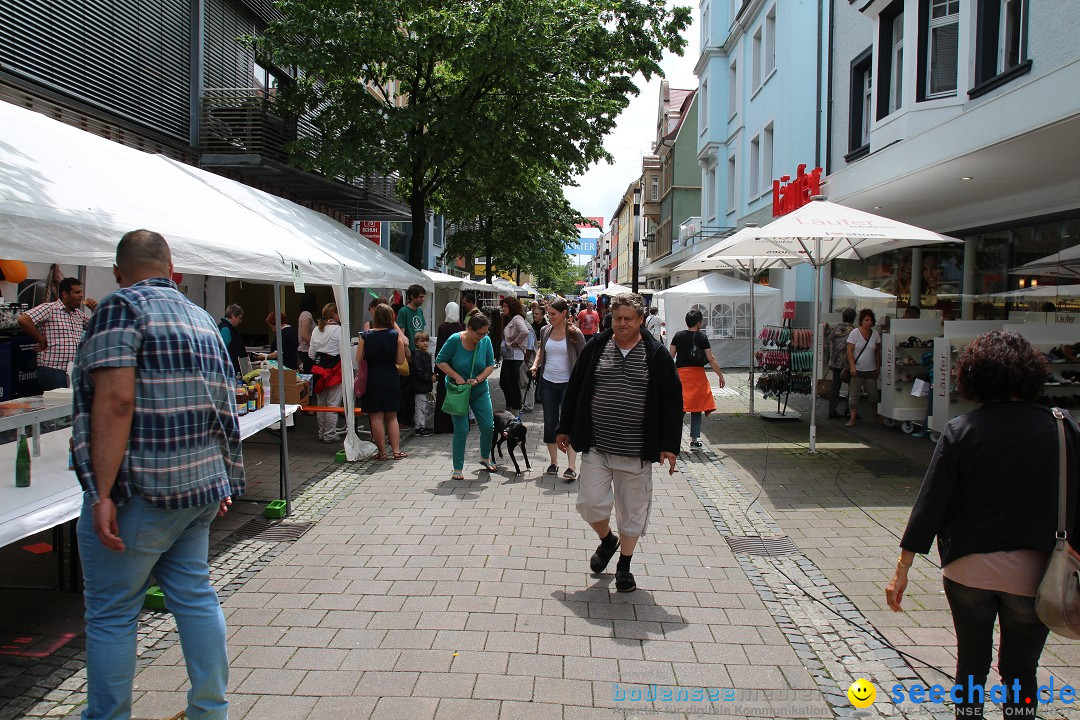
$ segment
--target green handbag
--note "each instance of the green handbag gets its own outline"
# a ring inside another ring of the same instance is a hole
[[[447,375],[446,386],[446,395],[441,409],[446,413],[453,416],[462,416],[468,414],[473,385],[466,384],[457,384],[452,382],[451,378]],[[474,350],[468,380],[472,377],[475,366],[476,355],[479,348],[479,340]]]

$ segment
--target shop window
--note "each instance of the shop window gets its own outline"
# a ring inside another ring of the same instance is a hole
[[[852,61],[850,77],[849,123],[848,155],[844,159],[850,161],[868,153],[869,147],[872,116],[872,48],[868,48]]]
[[[734,334],[736,338],[750,338],[753,334],[751,324],[750,307],[749,303],[737,303],[734,307]]]
[[[976,97],[1030,71],[1031,61],[1026,58],[1027,10],[1027,0],[979,0],[977,13],[975,86],[968,94],[972,97]]]
[[[920,53],[920,79],[925,82],[925,98],[930,99],[956,94],[957,82],[960,0],[921,0],[925,11],[920,11],[920,21],[926,14],[926,30],[920,39],[926,50]]]
[[[903,31],[904,23],[903,0],[896,0],[883,11],[879,17],[878,56],[878,97],[877,118],[882,119],[898,109],[902,106],[904,36]]]

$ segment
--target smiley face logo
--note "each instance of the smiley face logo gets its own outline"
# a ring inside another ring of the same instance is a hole
[[[852,705],[857,708],[862,709],[866,708],[873,704],[876,698],[876,689],[874,685],[864,678],[859,678],[848,688],[847,695]]]

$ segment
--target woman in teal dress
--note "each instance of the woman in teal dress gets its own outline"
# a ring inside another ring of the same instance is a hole
[[[466,329],[450,336],[440,350],[436,358],[436,365],[446,375],[445,384],[471,384],[470,406],[480,432],[481,466],[490,473],[498,468],[488,455],[491,451],[493,426],[492,404],[487,379],[494,369],[495,361],[491,343],[488,337],[489,320],[483,313],[476,313],[468,318]],[[469,416],[465,415],[452,415],[454,428],[452,447],[454,469],[452,479],[464,479],[463,471],[467,437],[469,433]]]

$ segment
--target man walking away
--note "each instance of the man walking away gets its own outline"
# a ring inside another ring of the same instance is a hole
[[[659,317],[658,312],[658,308],[654,305],[649,309],[649,313],[645,324],[647,329],[659,343],[663,343],[662,333],[663,323]]]
[[[84,302],[83,284],[77,277],[66,277],[59,282],[59,300],[41,304],[18,316],[19,327],[37,342],[37,378],[40,389],[44,391],[69,387],[70,381],[67,371],[68,366],[74,359],[79,342],[90,319],[81,308]],[[85,305],[93,311],[98,304],[92,299],[85,299]]]
[[[187,698],[186,717],[221,720],[227,717],[228,663],[224,617],[208,573],[209,526],[245,489],[232,367],[214,320],[180,293],[171,280],[172,264],[168,244],[160,234],[143,229],[124,234],[117,249],[114,273],[121,288],[104,299],[89,324],[78,353],[74,376],[74,452],[76,471],[85,492],[77,533],[84,573],[88,687],[88,703],[82,714],[83,720],[130,718],[138,617],[152,574],[164,591],[167,605],[176,619],[191,685]]]
[[[243,310],[238,304],[231,304],[226,308],[224,316],[218,323],[218,328],[232,364],[234,373],[240,372],[239,359],[247,357],[246,347],[238,329],[239,324],[243,321],[244,314]]]
[[[638,540],[647,527],[652,497],[652,462],[669,463],[669,473],[674,473],[676,456],[680,449],[682,409],[682,388],[670,353],[642,327],[643,305],[640,295],[625,293],[614,298],[612,329],[599,334],[583,349],[566,388],[556,440],[560,451],[572,447],[582,454],[577,505],[579,514],[597,533],[601,541],[589,564],[594,573],[602,573],[617,550],[621,550],[614,583],[619,592],[633,592],[637,586],[629,565]],[[612,504],[615,508],[619,538],[609,529]]]

